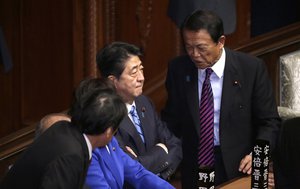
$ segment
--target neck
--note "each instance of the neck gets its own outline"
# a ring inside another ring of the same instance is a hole
[[[96,136],[90,135],[86,135],[91,144],[93,150],[98,147],[99,147],[99,144],[97,138],[100,136],[94,135]],[[100,145],[103,146],[105,145]]]
[[[221,58],[223,49],[222,47],[220,50],[220,52],[214,63],[214,64]]]
[[[132,105],[134,100],[132,99],[127,99],[123,98],[124,103],[126,103]]]

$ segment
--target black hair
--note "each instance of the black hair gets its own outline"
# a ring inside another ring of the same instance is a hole
[[[98,52],[96,58],[97,66],[100,72],[102,77],[109,77],[107,76],[111,75],[115,76],[118,80],[123,71],[124,71],[125,67],[124,63],[127,61],[130,56],[140,56],[142,55],[141,51],[137,46],[123,42],[114,42],[105,46],[103,49]]]
[[[117,95],[112,85],[109,80],[105,79],[98,79],[87,79],[82,81],[79,86],[76,90],[73,103],[69,112],[72,118],[71,119],[72,125],[78,127],[82,133],[93,135],[104,133],[107,128],[112,127],[114,131],[118,128],[119,124],[123,118],[127,113],[127,108],[122,100],[119,95]]]
[[[218,43],[219,38],[223,35],[224,35],[224,31],[222,19],[215,13],[211,11],[203,10],[196,10],[188,16],[186,17],[184,22],[182,26],[182,31],[187,30],[194,31],[205,30],[208,32],[215,43]]]

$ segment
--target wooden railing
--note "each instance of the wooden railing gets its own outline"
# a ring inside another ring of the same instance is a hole
[[[257,56],[261,58],[266,62],[271,79],[273,83],[273,87],[278,101],[279,97],[279,77],[278,70],[279,72],[279,67],[278,63],[279,57],[290,52],[300,49],[300,23],[296,23],[281,29],[250,39],[252,40],[234,49],[241,51]],[[7,136],[0,139],[0,180],[8,169],[9,165],[13,164],[13,163],[22,151],[28,147],[32,142],[34,135],[34,130],[35,126],[34,125]],[[154,83],[145,86],[145,93],[151,97],[159,108],[163,106],[163,102],[164,102],[166,98],[166,94],[164,90],[164,83],[165,75],[158,75],[158,81]]]
[[[26,128],[20,130],[10,135],[4,137],[0,139],[0,180],[8,169],[8,167],[14,163],[14,162],[23,151],[32,143],[34,136],[35,125],[33,125]]]

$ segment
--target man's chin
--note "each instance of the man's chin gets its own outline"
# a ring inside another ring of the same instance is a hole
[[[136,91],[134,96],[137,97],[141,95],[142,95],[142,90],[138,90],[140,91]]]
[[[195,63],[195,66],[199,69],[203,69],[207,67],[206,64],[200,63]]]
[[[198,62],[194,62],[195,66],[199,69],[204,69],[210,67],[212,66],[206,63],[200,62],[202,63]]]

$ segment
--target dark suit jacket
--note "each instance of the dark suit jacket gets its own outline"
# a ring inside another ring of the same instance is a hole
[[[1,189],[15,189],[26,188],[31,189],[40,188],[59,189],[57,188],[66,189],[71,189],[82,188],[84,181],[89,161],[87,144],[82,134],[74,127],[72,127],[70,122],[62,121],[56,123],[48,129],[28,148],[17,162],[13,166],[9,171],[0,186]]]
[[[300,176],[299,172],[300,168],[300,161],[299,163],[300,155],[300,140],[299,136],[300,130],[300,117],[296,117],[285,120],[282,124],[282,128],[281,126],[280,133],[277,148],[275,152],[273,167],[274,166],[275,185],[276,189],[294,189],[299,188],[300,184]]]
[[[153,105],[149,99],[142,95],[135,99],[138,114],[141,121],[142,127],[143,132],[145,140],[145,144],[144,144],[135,127],[129,117],[127,116],[123,119],[121,123],[118,131],[116,137],[121,147],[124,149],[125,146],[129,146],[136,154],[138,156],[137,160],[147,169],[156,174],[160,174],[164,179],[168,178],[176,169],[180,162],[182,158],[181,142],[178,138],[173,135],[167,127],[164,122],[161,121],[157,114]],[[155,146],[158,143],[162,143],[166,145],[169,151],[168,155],[161,147]],[[134,158],[129,152],[128,154],[133,158]]]
[[[271,83],[268,77],[266,68],[262,61],[246,54],[225,49],[226,55],[226,59],[224,73],[220,115],[220,147],[228,179],[234,178],[239,175],[238,169],[240,161],[243,157],[251,152],[255,138],[264,139],[270,141],[271,148],[274,148],[280,122],[275,101],[273,95]],[[168,93],[168,98],[166,106],[162,112],[162,119],[167,122],[169,128],[175,132],[178,137],[182,137],[183,153],[182,175],[183,179],[182,181],[184,188],[196,188],[197,174],[197,150],[199,138],[199,106],[198,83],[197,69],[188,56],[182,56],[175,59],[170,63],[166,80],[166,86]]]

